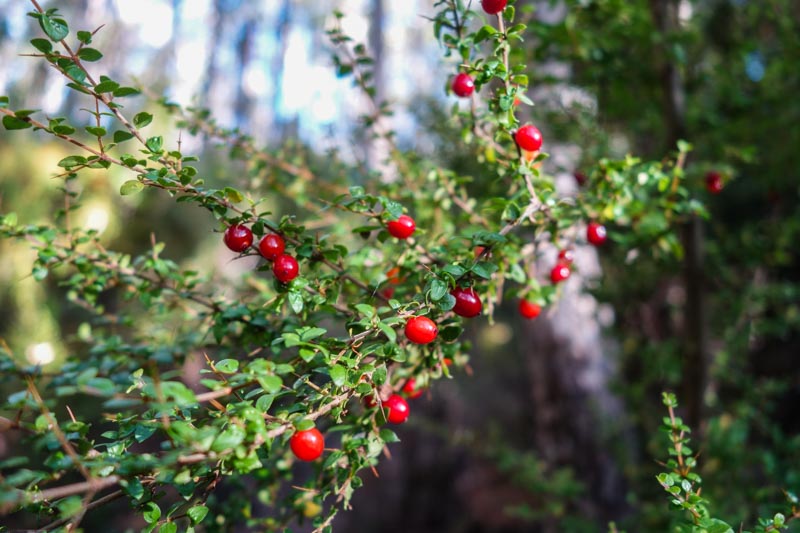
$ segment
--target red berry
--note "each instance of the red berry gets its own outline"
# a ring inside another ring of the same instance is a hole
[[[574,172],[574,176],[578,185],[578,186],[582,186],[587,182],[588,178],[585,174],[579,171]]]
[[[416,399],[423,395],[424,389],[420,388],[416,388],[415,378],[411,377],[405,384],[402,389],[403,393],[410,399]]]
[[[374,396],[371,393],[370,395],[363,397],[363,402],[366,408],[373,408],[377,406],[377,401]]]
[[[529,319],[534,319],[540,315],[541,311],[541,306],[530,301],[526,300],[520,300],[519,305],[519,312],[524,318]]]
[[[392,394],[387,400],[383,402],[384,409],[388,410],[386,417],[387,421],[393,424],[401,424],[405,422],[409,416],[410,410],[406,400],[396,394]]]
[[[559,283],[569,278],[571,271],[568,265],[562,263],[558,263],[551,271],[551,281],[555,284]]]
[[[297,260],[293,257],[284,253],[276,259],[273,265],[273,273],[278,280],[283,283],[288,283],[297,277],[299,272],[299,266]]]
[[[427,317],[421,316],[413,316],[407,320],[405,327],[405,335],[412,343],[419,344],[427,344],[433,341],[438,336],[438,328],[434,322]]]
[[[283,238],[276,234],[266,234],[261,240],[259,244],[259,251],[264,258],[268,260],[273,261],[283,254],[285,247],[285,242]]]
[[[534,125],[525,125],[518,129],[515,135],[515,140],[518,146],[523,150],[533,152],[539,150],[542,145],[543,140],[541,132]]]
[[[607,239],[607,234],[605,226],[599,223],[595,222],[590,222],[587,227],[587,240],[592,244],[596,246],[602,245]]]
[[[572,248],[561,249],[558,255],[559,262],[569,265],[573,263],[574,259],[574,252]]]
[[[484,10],[488,14],[496,14],[504,10],[507,4],[507,0],[481,0],[481,4]]]
[[[477,293],[471,288],[465,288],[457,287],[451,291],[451,295],[455,298],[456,302],[453,308],[453,312],[463,317],[471,318],[480,314],[482,309],[482,303]]]
[[[290,446],[292,451],[297,458],[303,461],[312,461],[318,458],[322,455],[324,448],[324,436],[315,428],[303,431],[298,431],[290,438]]]
[[[229,226],[225,231],[224,236],[224,242],[229,249],[235,252],[241,253],[248,249],[252,245],[253,239],[252,231],[246,226],[237,224]]]
[[[413,218],[407,215],[402,215],[396,220],[388,222],[387,227],[389,233],[393,236],[399,239],[405,239],[409,237],[414,233],[416,226]]]
[[[395,287],[388,287],[383,289],[380,293],[383,297],[387,299],[391,299],[394,295],[395,291]]]
[[[471,76],[465,73],[459,73],[454,78],[451,87],[452,91],[459,97],[469,97],[474,91],[474,82]]]
[[[706,184],[706,189],[712,194],[718,194],[722,191],[723,187],[723,183],[721,174],[715,171],[711,171],[706,174],[705,180]]]

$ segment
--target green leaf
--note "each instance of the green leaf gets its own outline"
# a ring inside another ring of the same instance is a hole
[[[219,371],[223,373],[230,374],[237,372],[239,365],[239,361],[234,359],[225,359],[215,363],[214,367]]]
[[[385,429],[381,429],[379,434],[381,439],[384,443],[391,443],[400,442],[399,438],[392,430],[384,428]]]
[[[164,524],[163,524],[158,531],[160,533],[177,533],[177,524],[174,522],[168,522]]]
[[[120,194],[123,196],[131,195],[140,192],[145,188],[144,184],[137,180],[128,180],[121,185],[120,190]]]
[[[389,341],[393,343],[396,342],[397,334],[393,328],[387,324],[383,322],[378,322],[378,328],[385,334]]]
[[[191,507],[187,512],[187,514],[194,525],[199,524],[205,518],[208,513],[208,508],[203,505],[198,505],[193,507]]]
[[[77,166],[85,164],[87,162],[86,158],[81,156],[74,155],[63,158],[56,164],[60,167],[67,168],[71,168]]]
[[[259,377],[258,381],[262,388],[266,393],[270,395],[278,393],[281,389],[283,383],[281,377],[272,375],[274,376],[267,376]]]
[[[78,51],[77,55],[80,59],[85,61],[92,62],[97,61],[103,57],[103,54],[94,48],[84,47]]]
[[[476,33],[473,39],[476,44],[481,42],[487,39],[499,31],[491,25],[483,25]]]
[[[106,132],[105,128],[101,127],[92,126],[88,126],[84,128],[88,133],[94,136],[101,137],[105,136],[107,132]]]
[[[231,424],[215,438],[211,446],[211,451],[220,452],[232,449],[234,448],[243,442],[246,436],[246,432],[241,426]]]
[[[135,136],[133,134],[127,131],[121,130],[116,130],[113,135],[113,139],[115,143],[120,143],[131,139]]]
[[[140,94],[140,91],[134,88],[130,87],[121,87],[113,91],[113,95],[116,97],[123,97],[136,95]]]
[[[94,89],[98,93],[102,93],[113,92],[119,88],[119,84],[111,80],[106,80],[97,84]]]
[[[138,128],[143,128],[150,124],[153,119],[153,115],[149,113],[145,112],[140,112],[134,116],[133,120],[133,124]]]
[[[433,301],[437,301],[443,298],[448,292],[449,287],[445,282],[440,279],[436,278],[431,281],[430,299]]]
[[[53,41],[60,41],[65,38],[66,38],[69,33],[69,29],[65,20],[59,17],[53,17],[47,14],[41,14],[38,18],[40,26],[46,35]]]
[[[52,45],[51,41],[41,38],[31,39],[31,43],[36,49],[45,54],[52,52]]]
[[[275,398],[275,394],[266,394],[261,396],[260,396],[256,402],[256,408],[264,413],[268,412],[273,403]]]
[[[148,502],[142,515],[144,519],[148,524],[152,524],[157,522],[161,516],[161,511],[158,505],[153,502]]]
[[[92,37],[92,33],[87,31],[78,31],[77,33],[77,37],[80,42],[84,44],[87,44],[91,43]]]
[[[30,122],[20,119],[16,117],[8,116],[4,116],[2,120],[3,126],[8,130],[17,130],[26,129],[32,127],[32,125]]]
[[[241,192],[231,187],[225,187],[224,190],[225,195],[232,203],[236,203],[243,202],[244,198]]]
[[[471,270],[475,275],[485,279],[490,279],[493,273],[498,270],[498,266],[492,263],[484,262],[480,262],[473,266]]]
[[[290,305],[294,312],[298,314],[303,311],[304,306],[303,295],[300,291],[291,290],[287,295],[288,300]]]
[[[334,364],[330,369],[330,376],[333,382],[337,387],[341,387],[345,382],[347,374],[346,370],[343,366],[339,364]]]
[[[145,145],[147,149],[154,153],[158,153],[162,151],[163,145],[163,137],[159,136],[154,136],[146,140]]]
[[[455,278],[458,278],[464,275],[468,271],[459,265],[455,264],[451,264],[445,266],[442,270],[448,273]]]
[[[5,108],[8,106],[9,102],[9,98],[6,96],[0,96],[0,108]]]

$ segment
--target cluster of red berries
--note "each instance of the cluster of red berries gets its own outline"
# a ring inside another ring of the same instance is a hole
[[[459,97],[464,98],[470,97],[473,93],[475,89],[475,84],[473,78],[467,73],[462,72],[457,74],[453,79],[451,85],[451,89],[454,94]],[[507,0],[481,0],[482,7],[487,14],[494,15],[502,12],[507,5]]]
[[[266,259],[273,262],[273,274],[281,283],[289,283],[299,275],[299,266],[297,260],[292,256],[284,253],[285,249],[285,240],[279,235],[270,233],[264,236],[259,243],[258,248],[260,254]],[[229,249],[238,253],[243,253],[253,245],[253,234],[249,227],[239,224],[235,224],[228,227],[224,233],[224,242]]]

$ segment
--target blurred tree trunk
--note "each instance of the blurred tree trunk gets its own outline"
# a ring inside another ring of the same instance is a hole
[[[379,105],[385,102],[387,95],[385,79],[386,45],[384,38],[385,32],[385,20],[386,14],[384,0],[371,0],[370,7],[369,48],[374,61],[372,82],[375,89],[375,94],[373,101]],[[391,165],[387,163],[391,150],[391,146],[388,140],[383,138],[368,138],[366,159],[368,167],[381,173],[383,181],[389,182],[395,180],[396,172]],[[391,127],[386,117],[376,117],[378,131],[388,131]],[[367,113],[378,112],[368,103]]]
[[[274,39],[277,44],[271,67],[271,74],[274,80],[273,103],[272,102],[273,116],[272,120],[273,124],[272,130],[276,133],[272,140],[280,140],[284,136],[287,125],[285,120],[281,118],[279,110],[281,106],[282,94],[282,90],[285,68],[285,58],[288,47],[288,43],[291,27],[291,5],[290,0],[283,0],[279,12],[277,22],[275,25]]]
[[[683,273],[686,296],[684,320],[682,375],[683,379],[681,400],[686,410],[686,421],[696,431],[702,430],[704,397],[707,384],[707,350],[708,340],[703,263],[703,228],[701,220],[695,216],[682,228],[682,242],[685,252]],[[660,70],[664,122],[667,129],[665,150],[674,151],[678,141],[686,137],[685,104],[686,97],[684,83],[679,69],[672,58],[671,52],[665,45],[657,56],[664,58]],[[650,9],[655,26],[663,37],[662,42],[668,43],[672,33],[679,30],[678,14],[679,0],[650,0]]]

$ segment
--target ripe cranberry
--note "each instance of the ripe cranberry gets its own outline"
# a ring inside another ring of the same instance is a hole
[[[283,283],[288,283],[297,277],[299,272],[299,266],[297,260],[293,257],[284,253],[276,259],[273,265],[273,272],[276,278]]]
[[[396,220],[388,222],[387,227],[389,233],[393,236],[399,239],[406,239],[414,233],[416,227],[415,222],[409,215],[402,215]]]
[[[477,293],[471,288],[465,288],[457,287],[451,291],[451,295],[455,298],[456,302],[453,308],[453,311],[460,316],[470,318],[477,316],[481,313],[482,307],[482,303]]]
[[[595,222],[590,222],[587,227],[587,239],[592,245],[598,246],[602,245],[607,239],[607,234],[605,226],[599,223]]]
[[[362,398],[362,400],[366,408],[373,408],[377,406],[378,405],[377,401],[374,396],[374,395],[371,394]]]
[[[264,258],[268,260],[273,261],[283,254],[285,247],[285,242],[283,238],[276,234],[266,234],[261,240],[259,244],[259,251]]]
[[[438,336],[438,328],[434,322],[427,317],[421,316],[412,316],[407,322],[404,329],[405,335],[412,343],[419,344],[427,344],[433,341]]]
[[[443,361],[444,364],[449,367],[450,366],[451,366],[453,362],[451,358],[444,358]]]
[[[515,140],[518,146],[523,150],[533,152],[539,150],[542,145],[543,140],[541,132],[534,126],[529,124],[519,128],[515,134]]]
[[[473,251],[475,259],[483,255],[486,249],[486,247],[482,246],[476,246]]]
[[[504,10],[507,4],[507,0],[481,0],[481,4],[483,8],[486,13],[491,15],[496,14]]]
[[[541,311],[541,306],[530,301],[526,300],[520,300],[519,305],[519,312],[524,318],[529,319],[534,319],[540,315]]]
[[[722,191],[723,187],[723,183],[721,174],[715,171],[711,171],[707,173],[705,178],[706,188],[711,194],[718,194]]]
[[[474,91],[474,82],[471,76],[465,73],[459,73],[454,78],[451,87],[452,91],[459,97],[469,97]]]
[[[562,263],[558,263],[551,271],[550,275],[552,283],[557,284],[569,278],[571,271],[568,265]]]
[[[582,186],[587,182],[588,178],[583,172],[577,171],[574,173],[574,177],[578,185],[578,186]]]
[[[420,388],[416,388],[416,383],[415,378],[411,377],[405,384],[402,389],[403,393],[410,399],[416,399],[423,395],[424,389]]]
[[[225,231],[224,236],[224,242],[229,249],[235,252],[240,253],[245,251],[252,245],[253,239],[252,231],[248,227],[238,224],[229,226]]]
[[[396,394],[392,394],[387,400],[383,402],[384,409],[388,410],[386,417],[387,421],[393,424],[401,424],[405,422],[409,416],[410,410],[406,400]]]
[[[297,431],[290,439],[290,446],[292,451],[297,458],[303,461],[312,461],[318,458],[322,455],[324,448],[324,436],[315,428],[303,431]]]
[[[572,248],[566,248],[559,251],[558,258],[559,262],[569,265],[573,263],[574,259],[574,252]]]

